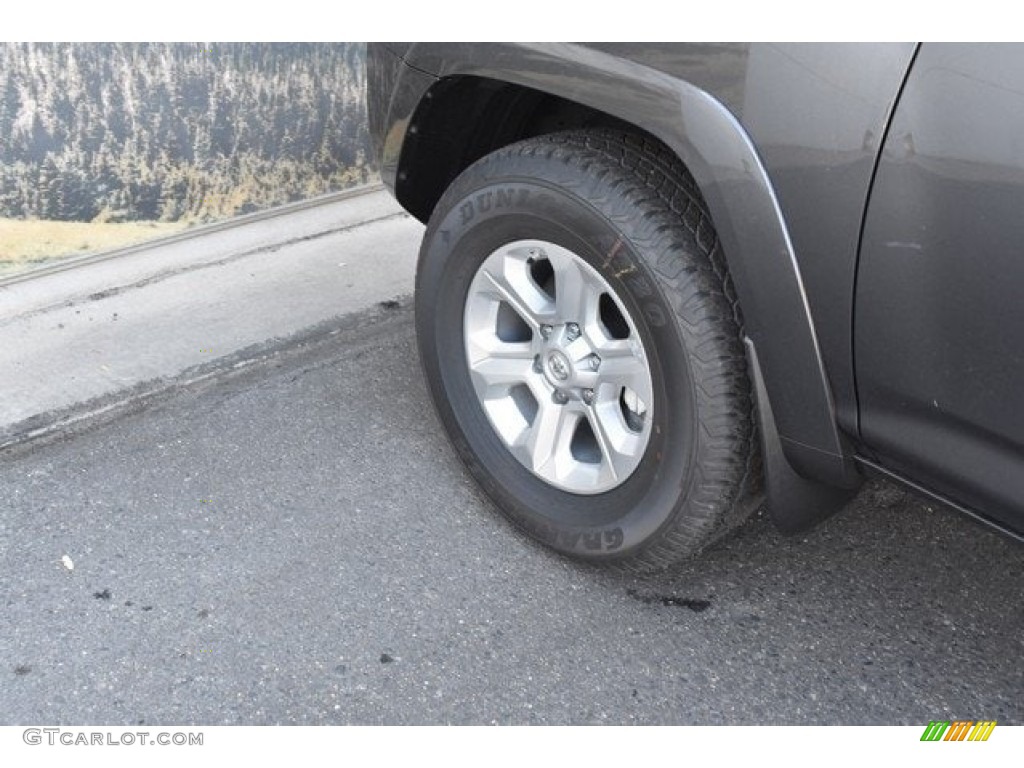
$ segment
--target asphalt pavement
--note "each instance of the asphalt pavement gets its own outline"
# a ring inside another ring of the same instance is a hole
[[[845,512],[802,537],[782,538],[761,515],[699,558],[667,574],[642,579],[612,574],[553,555],[519,534],[480,496],[449,448],[428,402],[415,348],[408,298],[337,318],[309,333],[269,345],[249,365],[173,381],[139,407],[6,449],[0,457],[0,724],[413,724],[457,723],[634,724],[917,724],[957,718],[1024,724],[1023,548],[962,518],[873,483]]]

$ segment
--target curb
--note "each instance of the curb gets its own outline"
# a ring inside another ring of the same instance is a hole
[[[411,295],[422,225],[409,217],[378,184],[321,197],[99,255],[83,257],[0,284],[0,323],[5,343],[0,346],[0,364],[6,395],[0,402],[0,450],[61,433],[154,400],[160,393],[243,367],[346,322],[344,318],[391,304],[395,297]]]

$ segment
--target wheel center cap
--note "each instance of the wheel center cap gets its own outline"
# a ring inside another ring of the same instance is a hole
[[[571,364],[566,356],[560,351],[555,350],[548,353],[547,358],[547,367],[552,378],[560,382],[564,382],[569,379],[572,369]]]

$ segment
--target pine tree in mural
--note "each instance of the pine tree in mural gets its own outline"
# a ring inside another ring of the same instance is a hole
[[[362,183],[370,179],[368,134],[365,122],[363,46],[356,44],[0,44],[0,216],[86,221],[205,220],[256,210]]]

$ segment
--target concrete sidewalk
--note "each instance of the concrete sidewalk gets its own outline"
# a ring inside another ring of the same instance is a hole
[[[264,356],[274,348],[327,328],[340,317],[412,292],[415,258],[423,226],[406,215],[380,187],[339,195],[183,235],[102,258],[95,258],[0,284],[0,448],[62,429],[73,423],[121,408],[141,398]]]

